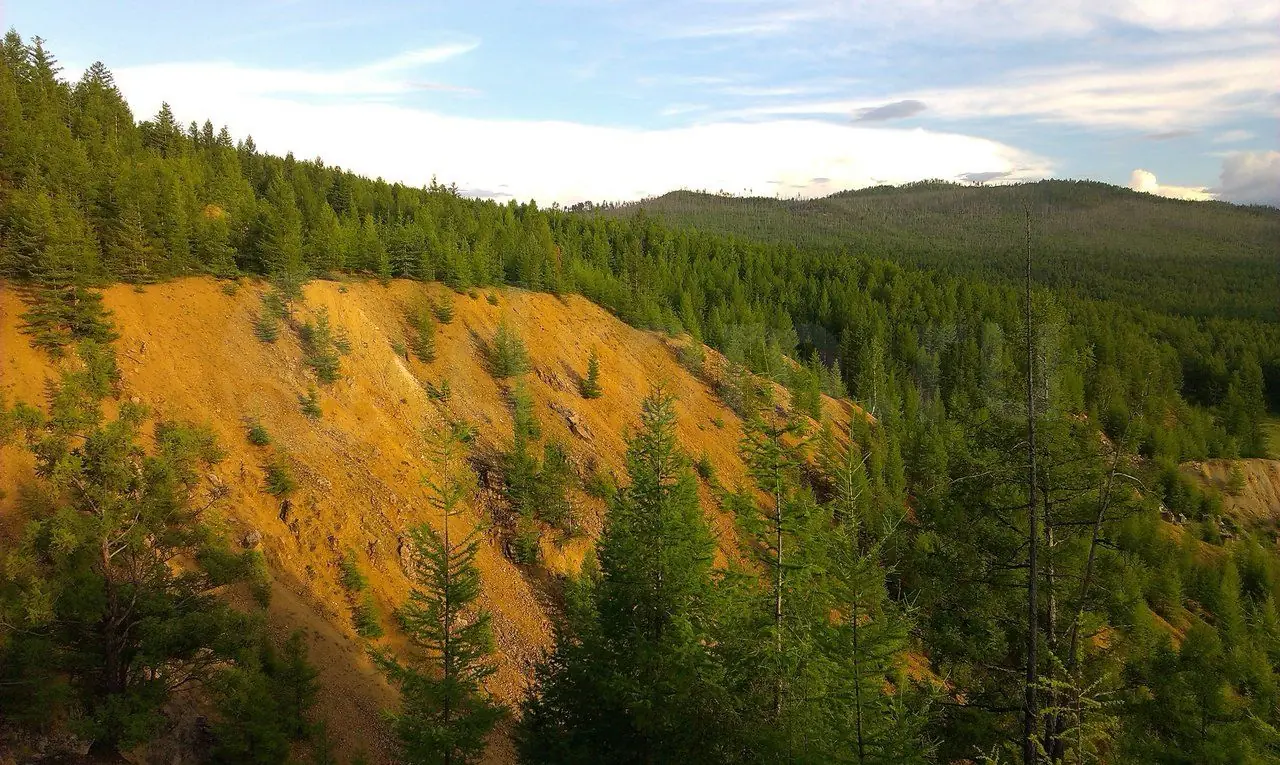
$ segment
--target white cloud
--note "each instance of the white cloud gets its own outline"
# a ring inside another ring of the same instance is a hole
[[[1206,188],[1164,185],[1159,183],[1155,174],[1143,169],[1135,169],[1131,175],[1129,187],[1136,191],[1177,199],[1199,201],[1213,199],[1214,195]]]
[[[362,173],[421,186],[434,176],[465,188],[504,189],[516,197],[542,201],[625,200],[685,188],[809,196],[881,182],[898,183],[928,178],[956,178],[969,173],[1007,173],[1010,179],[1045,177],[1052,169],[1047,160],[994,141],[951,133],[859,127],[809,121],[777,120],[748,123],[715,123],[668,130],[636,130],[566,122],[475,119],[458,117],[365,96],[397,92],[406,85],[391,77],[367,77],[369,69],[315,74],[293,70],[252,69],[226,64],[193,63],[119,69],[114,77],[138,114],[153,114],[164,98],[181,120],[212,118],[229,125],[237,135],[251,133],[262,150],[324,159]],[[296,98],[334,92],[359,98]]]
[[[1233,152],[1224,159],[1220,182],[1220,197],[1234,202],[1280,206],[1280,151]]]
[[[1094,65],[1022,70],[987,84],[889,94],[885,97],[762,105],[728,112],[725,116],[752,119],[802,115],[852,115],[890,100],[922,102],[933,117],[975,119],[1022,116],[1049,122],[1101,128],[1137,129],[1146,132],[1177,130],[1220,123],[1249,113],[1268,114],[1276,112],[1277,60],[1272,50],[1239,55],[1170,62],[1135,68],[1106,68]]]
[[[478,47],[478,42],[470,42],[450,43],[407,51],[377,62],[356,69],[357,74],[372,75],[402,71],[440,62],[468,53]]]
[[[477,42],[447,44],[408,51],[370,64],[339,70],[301,69],[247,69],[230,62],[177,63],[131,67],[115,73],[118,81],[122,75],[138,82],[161,81],[173,88],[172,96],[187,90],[199,91],[193,95],[212,99],[252,95],[324,96],[328,97],[357,96],[387,96],[419,90],[469,90],[444,84],[416,82],[408,78],[414,70],[462,55],[476,48]]]
[[[700,4],[710,12],[700,17],[696,5],[682,0],[680,19],[693,18],[667,31],[674,37],[760,37],[787,34],[806,25],[841,24],[891,37],[929,35],[1014,39],[1037,38],[1055,35],[1086,35],[1110,26],[1124,25],[1159,32],[1200,32],[1224,29],[1257,29],[1280,20],[1280,4],[1272,0],[1078,0],[1054,3],[1035,0],[865,0],[855,3],[836,0],[773,0],[767,3],[751,2],[726,3],[719,0]]]

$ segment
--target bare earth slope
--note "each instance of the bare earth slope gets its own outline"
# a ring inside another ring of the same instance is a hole
[[[305,628],[324,687],[321,708],[340,752],[366,751],[379,761],[390,751],[378,713],[396,698],[375,671],[352,627],[348,599],[339,583],[337,562],[351,548],[371,582],[394,648],[399,642],[387,616],[408,592],[398,548],[408,526],[438,522],[419,485],[427,469],[423,432],[462,419],[478,429],[473,459],[487,485],[466,519],[490,526],[479,559],[486,607],[493,613],[500,668],[490,688],[502,701],[515,702],[522,692],[530,663],[549,642],[554,609],[546,570],[518,566],[504,553],[511,515],[494,487],[497,455],[510,447],[512,425],[505,390],[486,370],[483,350],[503,316],[524,336],[535,368],[526,379],[544,435],[565,445],[575,466],[584,474],[598,468],[622,475],[626,436],[638,422],[639,402],[659,381],[678,398],[680,439],[691,455],[708,454],[723,485],[733,487],[746,479],[737,448],[742,432],[740,419],[675,360],[671,339],[631,328],[583,298],[503,290],[454,296],[455,318],[436,332],[437,359],[429,365],[396,354],[392,344],[405,341],[404,309],[425,294],[443,298],[446,287],[409,282],[310,283],[299,318],[327,306],[333,325],[349,337],[352,351],[341,358],[342,379],[321,389],[322,419],[304,417],[297,398],[313,383],[294,332],[284,330],[274,345],[257,340],[252,328],[263,287],[247,281],[231,294],[211,279],[190,279],[137,289],[118,285],[104,294],[121,339],[115,343],[123,375],[123,396],[147,404],[154,416],[208,422],[229,454],[210,478],[231,490],[221,512],[231,539],[259,542],[276,583],[270,616],[276,629]],[[19,331],[22,303],[12,288],[0,283],[0,395],[39,404],[54,367]],[[588,535],[561,545],[550,532],[544,536],[543,555],[551,574],[574,570],[600,527],[602,504],[579,491],[572,497]],[[14,488],[30,475],[30,460],[13,446],[0,451],[0,528],[12,530]],[[265,491],[263,463],[278,449],[286,452],[299,486],[287,508]],[[584,401],[576,387],[593,347],[599,352],[603,398]],[[704,505],[725,553],[734,554],[733,525],[704,485]],[[260,420],[273,438],[270,447],[255,447],[246,440],[245,421]],[[431,399],[424,384],[447,380],[453,393],[445,402]],[[825,405],[838,422],[847,422],[852,410],[829,399]],[[495,762],[511,758],[504,739],[489,751]]]
[[[1230,460],[1216,459],[1207,461],[1186,463],[1181,467],[1184,473],[1222,492],[1224,509],[1243,526],[1254,528],[1267,528],[1280,531],[1280,460],[1258,459]],[[1229,486],[1233,467],[1238,465],[1245,482],[1236,495],[1231,492]]]

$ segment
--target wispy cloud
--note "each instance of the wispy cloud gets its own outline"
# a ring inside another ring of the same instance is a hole
[[[913,99],[905,99],[878,106],[860,110],[856,118],[857,122],[875,122],[909,118],[923,112],[928,108],[924,102]]]
[[[1197,131],[1188,129],[1177,129],[1145,134],[1144,139],[1154,141],[1168,141],[1191,137],[1197,134]]]
[[[157,64],[123,68],[115,72],[118,81],[174,80],[174,92],[195,88],[201,96],[212,102],[225,98],[249,95],[291,97],[384,97],[424,90],[476,94],[473,88],[417,79],[412,76],[419,70],[468,53],[478,46],[477,42],[444,44],[407,51],[372,63],[341,69],[326,70],[249,67],[230,62],[196,62]]]
[[[863,0],[853,3],[830,0],[775,0],[767,4],[754,2],[691,2],[680,0],[682,24],[664,30],[664,36],[683,38],[716,37],[764,37],[784,35],[806,26],[837,24],[849,28],[870,31],[889,37],[943,35],[990,39],[1028,39],[1056,35],[1082,36],[1110,28],[1126,27],[1161,32],[1194,32],[1224,29],[1258,29],[1280,20],[1280,5],[1272,0],[1079,0],[1068,3],[1047,3],[1036,0],[1012,0],[1004,3],[985,0]]]
[[[1245,115],[1265,115],[1276,113],[1276,56],[1270,51],[1153,65],[1129,66],[1075,65],[1017,71],[993,82],[931,90],[919,90],[898,94],[895,103],[921,102],[928,105],[930,115],[944,119],[980,119],[1022,117],[1039,121],[1102,128],[1123,128],[1159,133],[1213,125]],[[856,116],[884,105],[884,100],[855,99],[764,104],[725,112],[723,116],[747,119],[768,119],[786,116]]]
[[[468,53],[478,48],[478,41],[468,41],[443,44],[406,51],[387,58],[352,70],[356,75],[373,76],[410,70],[424,66],[439,63]]]

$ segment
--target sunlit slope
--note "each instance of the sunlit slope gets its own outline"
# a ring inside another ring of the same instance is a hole
[[[708,455],[720,483],[731,488],[747,480],[737,448],[743,432],[739,418],[675,359],[675,340],[629,327],[582,297],[487,289],[473,297],[414,282],[312,282],[295,314],[301,320],[326,307],[333,325],[350,339],[351,352],[341,358],[341,380],[319,388],[323,416],[315,421],[304,416],[298,400],[314,383],[295,333],[283,328],[276,343],[263,343],[253,332],[263,287],[248,280],[232,291],[224,282],[195,278],[138,288],[118,284],[104,293],[119,336],[115,344],[123,377],[121,396],[146,405],[154,417],[205,421],[216,431],[227,456],[206,480],[229,490],[218,511],[225,530],[236,543],[259,543],[277,586],[270,614],[276,629],[305,628],[322,675],[321,709],[341,750],[386,754],[377,712],[395,699],[371,665],[352,626],[349,598],[339,583],[338,561],[352,549],[379,603],[391,648],[399,644],[389,614],[408,592],[399,549],[408,527],[441,519],[427,504],[419,479],[431,469],[423,433],[454,421],[476,427],[471,459],[481,478],[480,494],[461,522],[488,527],[478,562],[497,638],[499,670],[490,689],[508,703],[519,698],[531,663],[549,643],[556,597],[548,575],[574,570],[601,526],[603,503],[578,489],[571,495],[586,535],[562,544],[553,530],[543,536],[543,567],[515,565],[506,552],[513,516],[500,493],[499,458],[511,445],[512,423],[506,387],[488,372],[484,348],[504,318],[526,341],[534,369],[524,378],[542,426],[542,441],[560,441],[583,478],[598,469],[622,476],[627,436],[639,421],[639,401],[659,383],[678,398],[679,436],[691,456]],[[0,390],[8,401],[41,402],[55,367],[20,331],[22,304],[12,287],[0,285]],[[454,319],[436,330],[436,360],[429,364],[396,353],[406,337],[405,308],[426,296],[443,298],[449,292],[454,302]],[[0,517],[12,533],[17,485],[31,475],[30,459],[12,445],[0,451]],[[299,485],[286,506],[264,489],[264,464],[278,452],[285,453]],[[703,484],[703,502],[724,554],[735,555],[733,523]],[[591,401],[580,397],[577,382],[594,348],[599,356],[604,395]],[[270,446],[253,446],[245,436],[250,419],[260,422],[272,437]],[[846,422],[853,408],[828,400],[825,408],[839,422]],[[452,395],[434,400],[427,390],[447,381]],[[501,760],[509,750],[497,745],[490,755]]]

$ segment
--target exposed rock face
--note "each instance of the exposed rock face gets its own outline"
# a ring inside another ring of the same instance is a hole
[[[576,436],[586,441],[590,441],[594,440],[593,434],[579,415],[568,407],[557,402],[552,401],[549,405],[552,410],[564,418],[571,433]]]
[[[247,549],[256,549],[262,542],[262,533],[256,529],[252,529],[246,532],[242,540],[243,547]]]

